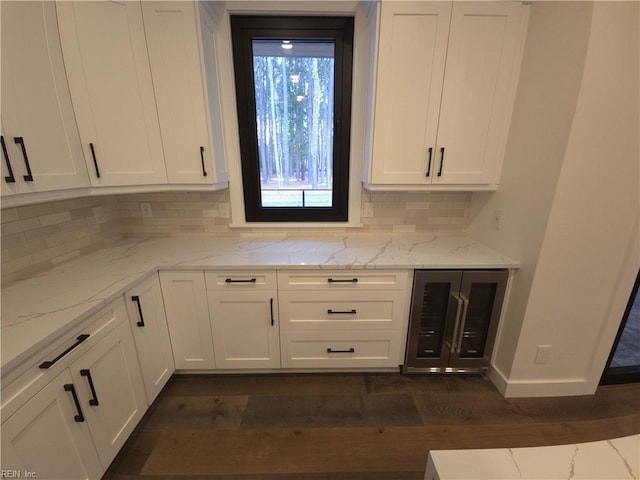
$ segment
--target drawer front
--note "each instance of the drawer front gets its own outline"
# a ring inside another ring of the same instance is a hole
[[[400,331],[407,315],[405,292],[398,290],[393,290],[386,292],[348,291],[333,291],[320,293],[303,291],[299,292],[289,291],[281,292],[279,298],[279,309],[281,321],[280,327],[281,331],[296,330],[325,330],[332,331],[375,330],[393,330]]]
[[[239,270],[235,271],[225,271],[205,272],[206,289],[209,291],[220,291],[224,290],[231,291],[239,291],[244,290],[257,291],[276,290],[277,286],[277,279],[275,271],[249,271]]]
[[[396,271],[390,270],[365,271],[361,270],[311,270],[307,271],[278,271],[278,287],[280,291],[287,290],[373,290],[406,289],[409,281],[409,271],[405,270]]]
[[[374,368],[387,367],[397,367],[402,363],[401,356],[401,334],[397,332],[378,331],[372,332],[312,332],[286,331],[281,333],[281,362],[283,368],[345,368],[370,367]]]

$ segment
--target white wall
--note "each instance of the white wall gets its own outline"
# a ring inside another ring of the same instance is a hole
[[[509,378],[544,235],[573,119],[583,71],[591,22],[592,3],[587,2],[534,2],[531,6],[527,36],[500,187],[496,193],[473,193],[468,229],[470,236],[520,261],[522,265],[515,277],[505,318],[502,324],[494,353],[494,366],[499,378]],[[503,228],[500,232],[492,228],[492,217],[494,209],[503,211]]]
[[[529,119],[546,123],[558,136],[553,151],[517,156],[523,125],[514,122],[510,136],[510,152],[499,195],[473,202],[470,235],[523,261],[523,270],[514,283],[512,300],[507,311],[494,362],[503,381],[506,396],[593,394],[615,336],[640,260],[637,217],[640,209],[639,102],[639,23],[637,3],[595,2],[593,12],[582,81],[574,86],[579,93],[564,152],[562,142],[566,117],[540,117],[535,107],[529,104]],[[536,30],[541,14],[585,8],[584,4],[567,5],[533,4],[531,42],[538,41],[546,33],[542,25]],[[491,231],[487,219],[495,209],[505,209],[505,229],[501,232]],[[536,365],[534,361],[537,345],[552,345],[552,353],[547,365]],[[551,176],[538,183],[539,174],[534,166],[550,170]],[[578,25],[566,17],[567,28],[579,27],[577,33],[584,33],[584,23]],[[518,96],[525,95],[526,76],[522,79]],[[554,58],[563,44],[557,42],[555,50],[547,53]],[[567,72],[561,68],[556,76],[559,82]],[[566,114],[571,110],[565,100],[561,113]],[[534,142],[541,130],[530,132]],[[516,166],[525,170],[515,174]]]

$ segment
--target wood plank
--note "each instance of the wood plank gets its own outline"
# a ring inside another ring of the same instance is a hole
[[[345,428],[267,429],[213,430],[181,430],[162,432],[154,450],[140,473],[144,475],[212,475],[303,474],[334,472],[407,472],[424,470],[430,449],[495,448],[537,446],[600,440],[639,433],[640,414],[612,419],[566,423],[504,425],[470,425],[374,428],[370,427]]]
[[[143,427],[146,431],[193,428],[224,428],[228,429],[239,428],[247,402],[248,396],[176,396],[165,396],[156,406],[152,415],[150,415]]]
[[[409,395],[396,394],[392,395],[372,395],[366,396],[354,395],[262,395],[250,397],[242,421],[241,428],[299,428],[377,426],[420,426],[422,422],[413,401]]]
[[[162,395],[177,395],[182,396],[195,395],[214,396],[245,395],[333,395],[353,395],[366,394],[365,382],[362,374],[353,374],[312,373],[308,374],[227,374],[175,375],[170,379]]]

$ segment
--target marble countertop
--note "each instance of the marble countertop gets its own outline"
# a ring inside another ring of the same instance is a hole
[[[27,279],[2,288],[1,297],[1,363],[3,375],[48,343],[50,339],[65,332],[122,294],[134,284],[153,272],[164,269],[274,269],[313,268],[330,269],[517,268],[519,263],[467,238],[460,237],[418,236],[407,235],[390,237],[336,237],[305,239],[256,239],[236,237],[125,239],[108,247],[83,256]]]
[[[538,447],[465,450],[443,450],[430,452],[424,480],[499,479],[597,479],[640,479],[640,434],[626,437],[586,443]]]

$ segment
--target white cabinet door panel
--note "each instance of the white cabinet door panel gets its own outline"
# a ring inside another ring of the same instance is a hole
[[[160,272],[160,279],[174,357],[175,367],[179,369],[212,369],[216,367],[214,353],[214,347],[212,337],[204,275],[202,271],[196,272]]]
[[[71,392],[64,389],[64,385],[72,385],[72,379],[69,370],[65,370],[27,402],[13,415],[2,424],[2,470],[14,470],[34,472],[40,478],[65,480],[70,479],[99,479],[104,471],[97,455],[86,420],[77,418],[78,413]],[[81,406],[81,412],[87,409]]]
[[[133,334],[148,402],[152,403],[171,376],[175,369],[172,350],[159,280],[156,273],[152,277],[130,290],[125,296],[129,320]]]
[[[210,312],[216,359],[216,367],[221,368],[280,368],[279,331],[277,312],[277,292],[252,292],[224,291],[224,292],[208,292]]]
[[[429,168],[429,148],[435,148],[441,94],[444,74],[451,7],[449,2],[383,2],[380,29],[378,61],[377,90],[373,148],[374,153],[372,179],[373,183],[430,183],[430,178],[426,175]],[[431,175],[434,170],[432,161]]]
[[[74,385],[76,385],[81,405],[90,428],[92,437],[104,468],[107,468],[146,411],[147,403],[132,336],[128,324],[124,321],[113,331],[70,367]],[[94,384],[95,396],[91,389],[91,382]],[[89,402],[97,398],[97,405]]]
[[[56,19],[56,8],[53,2],[2,2],[2,53],[2,112],[3,134],[16,182],[8,183],[2,178],[3,193],[27,193],[90,186],[82,151],[65,72]],[[26,152],[32,179],[25,178],[28,174],[24,152]],[[22,139],[25,149],[15,142],[16,137]]]
[[[195,8],[194,2],[143,2],[143,12],[151,66],[157,103],[169,183],[212,183],[212,157],[213,153],[208,136],[205,93],[203,87]]]
[[[92,183],[96,186],[150,184],[166,183],[167,180],[142,18],[140,2],[100,2],[61,2],[57,4],[60,33],[71,93]],[[95,153],[97,168],[92,162]]]
[[[438,133],[437,150],[438,162],[443,161],[442,176],[434,178],[435,183],[460,184],[497,183],[496,173],[501,165],[510,118],[512,99],[516,85],[516,75],[519,69],[518,57],[521,31],[520,25],[522,5],[515,2],[454,2]]]

